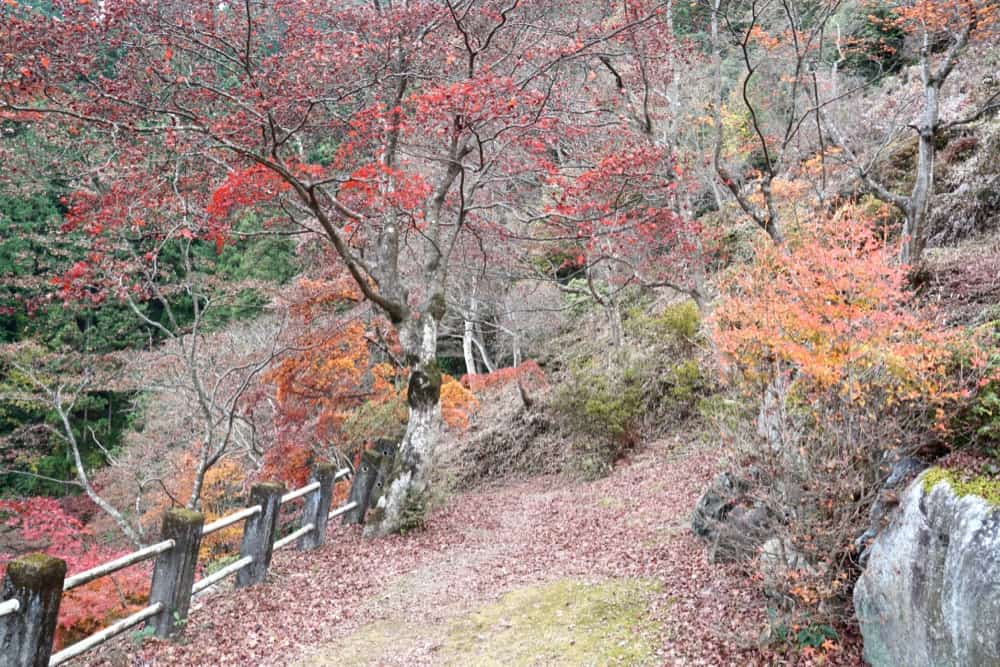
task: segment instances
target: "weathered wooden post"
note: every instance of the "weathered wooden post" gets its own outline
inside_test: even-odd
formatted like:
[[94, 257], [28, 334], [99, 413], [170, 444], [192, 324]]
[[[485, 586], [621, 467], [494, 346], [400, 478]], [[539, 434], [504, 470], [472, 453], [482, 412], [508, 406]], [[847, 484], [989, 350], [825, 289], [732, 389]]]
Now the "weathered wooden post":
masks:
[[281, 498], [286, 488], [280, 483], [265, 482], [256, 484], [252, 487], [250, 495], [250, 506], [260, 505], [262, 511], [247, 519], [242, 540], [240, 553], [241, 557], [252, 557], [253, 561], [248, 565], [240, 570], [237, 576], [237, 587], [245, 587], [259, 583], [264, 580], [272, 557], [274, 544], [277, 533], [281, 502]]
[[306, 496], [302, 517], [302, 526], [312, 523], [315, 528], [301, 538], [298, 545], [299, 550], [315, 549], [325, 543], [327, 520], [332, 500], [335, 478], [337, 470], [335, 465], [328, 463], [321, 463], [315, 467], [310, 480], [319, 482], [320, 488]]
[[375, 450], [378, 452], [380, 458], [373, 487], [367, 498], [367, 505], [369, 509], [375, 508], [378, 501], [385, 492], [385, 488], [392, 476], [392, 471], [396, 456], [398, 447], [397, 443], [391, 440], [379, 440], [376, 444]]
[[5, 667], [47, 667], [52, 650], [55, 630], [67, 567], [65, 561], [39, 553], [18, 557], [8, 564], [2, 588], [2, 600], [17, 599], [19, 603], [19, 610], [0, 617], [0, 666]]
[[343, 525], [363, 523], [368, 506], [369, 499], [374, 485], [378, 470], [381, 456], [375, 449], [362, 451], [360, 463], [354, 476], [348, 498], [348, 503], [355, 502], [355, 507], [345, 513], [342, 520]]
[[181, 508], [173, 508], [164, 515], [161, 532], [162, 540], [174, 540], [174, 547], [159, 554], [155, 562], [149, 598], [150, 604], [161, 603], [164, 607], [147, 622], [147, 627], [152, 627], [158, 637], [168, 637], [182, 630], [188, 614], [205, 517], [199, 512]]

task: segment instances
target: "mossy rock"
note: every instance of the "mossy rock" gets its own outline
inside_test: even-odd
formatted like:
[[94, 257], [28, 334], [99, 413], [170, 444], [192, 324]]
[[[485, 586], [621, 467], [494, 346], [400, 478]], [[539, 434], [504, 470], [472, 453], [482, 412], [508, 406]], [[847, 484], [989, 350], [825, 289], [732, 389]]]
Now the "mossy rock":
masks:
[[922, 480], [925, 493], [929, 493], [939, 483], [943, 481], [947, 483], [958, 497], [963, 497], [971, 495], [977, 496], [983, 499], [992, 506], [1000, 507], [1000, 479], [986, 476], [980, 476], [965, 478], [953, 471], [938, 467], [934, 467], [925, 473]]

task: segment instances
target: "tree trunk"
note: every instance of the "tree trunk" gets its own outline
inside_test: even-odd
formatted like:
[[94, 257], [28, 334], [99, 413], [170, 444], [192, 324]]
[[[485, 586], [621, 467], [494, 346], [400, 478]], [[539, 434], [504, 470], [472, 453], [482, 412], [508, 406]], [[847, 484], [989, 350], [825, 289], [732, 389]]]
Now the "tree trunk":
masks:
[[934, 187], [935, 138], [939, 113], [939, 87], [933, 82], [925, 81], [924, 106], [918, 129], [918, 155], [915, 181], [906, 212], [900, 254], [900, 261], [905, 264], [919, 261], [922, 253], [926, 231], [924, 227], [928, 216]]
[[476, 375], [477, 371], [474, 348], [474, 344], [473, 340], [474, 336], [474, 326], [473, 322], [469, 320], [465, 320], [463, 334], [463, 353], [467, 374], [471, 376]]
[[443, 311], [442, 307], [439, 312], [425, 313], [415, 322], [401, 325], [401, 337], [410, 365], [410, 376], [408, 392], [409, 417], [406, 430], [393, 464], [389, 482], [375, 505], [365, 536], [379, 536], [411, 529], [422, 523], [428, 485], [428, 474], [432, 466], [434, 450], [439, 438], [441, 423], [440, 392], [442, 374], [436, 360], [438, 327]]
[[486, 369], [486, 373], [493, 373], [496, 369], [496, 365], [493, 361], [486, 347], [482, 333], [479, 327], [477, 325], [472, 341], [479, 352], [482, 362]]
[[143, 537], [140, 531], [133, 527], [123, 514], [102, 497], [93, 486], [87, 474], [80, 452], [79, 445], [69, 419], [69, 411], [64, 407], [58, 394], [53, 399], [53, 406], [56, 410], [63, 426], [63, 432], [65, 440], [69, 445], [72, 453], [77, 477], [80, 485], [84, 490], [89, 499], [111, 518], [126, 537], [135, 547], [143, 547]]
[[520, 365], [522, 356], [521, 349], [520, 333], [519, 333], [517, 316], [514, 309], [510, 305], [505, 298], [505, 308], [509, 325], [509, 333], [511, 337], [512, 357], [512, 365], [516, 367]]
[[617, 301], [609, 298], [606, 308], [613, 350], [616, 351], [622, 347], [624, 342], [623, 337], [623, 325], [621, 311]]
[[473, 295], [469, 300], [468, 311], [464, 319], [463, 342], [463, 354], [465, 362], [467, 374], [471, 376], [477, 374], [477, 370], [474, 347], [475, 329], [475, 323], [478, 307], [478, 302]]

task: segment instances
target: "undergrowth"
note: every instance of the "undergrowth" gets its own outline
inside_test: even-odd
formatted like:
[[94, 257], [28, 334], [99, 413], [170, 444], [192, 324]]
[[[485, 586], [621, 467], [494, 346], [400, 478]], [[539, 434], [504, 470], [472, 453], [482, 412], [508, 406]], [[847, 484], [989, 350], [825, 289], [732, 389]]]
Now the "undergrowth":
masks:
[[711, 391], [712, 384], [701, 368], [700, 316], [692, 302], [681, 302], [650, 313], [648, 304], [638, 304], [628, 312], [624, 323], [625, 343], [619, 348], [608, 351], [584, 344], [567, 352], [565, 377], [552, 398], [551, 409], [573, 444], [574, 460], [578, 473], [587, 480], [606, 475], [620, 456], [645, 438], [665, 431], [696, 413], [697, 403]]

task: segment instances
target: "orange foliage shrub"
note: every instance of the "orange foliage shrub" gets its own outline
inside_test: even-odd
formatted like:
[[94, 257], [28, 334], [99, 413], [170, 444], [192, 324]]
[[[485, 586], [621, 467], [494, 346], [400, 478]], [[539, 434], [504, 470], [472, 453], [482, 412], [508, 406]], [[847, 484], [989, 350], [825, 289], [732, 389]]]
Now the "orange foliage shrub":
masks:
[[[245, 505], [247, 468], [234, 458], [223, 458], [206, 472], [200, 498], [200, 508], [205, 517], [205, 522], [209, 523]], [[144, 513], [143, 524], [155, 533], [164, 513], [173, 506], [186, 503], [192, 493], [197, 462], [194, 447], [178, 457], [175, 468], [177, 473], [167, 485], [167, 493], [158, 495], [154, 504]], [[235, 550], [238, 546], [242, 533], [242, 524], [237, 524], [216, 532], [201, 541], [200, 556], [203, 560], [215, 558]]]
[[[742, 266], [723, 283], [724, 294], [710, 322], [726, 376], [742, 394], [738, 418], [723, 414], [723, 435], [730, 439], [740, 464], [758, 470], [753, 497], [781, 520], [773, 531], [815, 567], [790, 574], [787, 595], [816, 612], [850, 614], [850, 592], [858, 556], [856, 540], [866, 527], [863, 521], [892, 463], [905, 456], [936, 451], [948, 446], [946, 428], [965, 397], [970, 378], [964, 377], [956, 360], [983, 357], [961, 332], [947, 330], [916, 309], [894, 252], [872, 233], [872, 225], [849, 208], [844, 216], [809, 224], [783, 247], [760, 245], [752, 266]], [[794, 502], [785, 494], [793, 488]]]
[[740, 372], [742, 380], [765, 385], [777, 367], [792, 368], [799, 382], [816, 391], [834, 390], [850, 400], [864, 403], [867, 385], [878, 382], [886, 392], [888, 404], [912, 399], [937, 403], [954, 397], [945, 378], [956, 337], [909, 308], [910, 294], [905, 290], [905, 272], [893, 259], [893, 251], [876, 238], [869, 225], [840, 219], [807, 226], [800, 240], [780, 249], [770, 244], [758, 247], [756, 263], [730, 278], [724, 286], [726, 292], [713, 318], [714, 337], [725, 364]]
[[926, 30], [931, 33], [948, 31], [958, 33], [965, 29], [969, 30], [971, 39], [987, 39], [990, 29], [996, 25], [1000, 16], [1000, 4], [995, 0], [913, 0], [894, 8], [894, 17], [887, 21], [907, 31], [919, 34]]
[[[300, 279], [291, 298], [299, 329], [295, 335], [295, 350], [287, 354], [263, 376], [263, 380], [275, 388], [277, 439], [264, 457], [262, 476], [283, 481], [293, 488], [306, 482], [311, 461], [324, 454], [319, 450], [325, 445], [356, 446], [387, 428], [400, 428], [405, 419], [407, 370], [378, 360], [376, 348], [388, 345], [391, 352], [399, 354], [398, 345], [390, 333], [388, 341], [373, 331], [384, 323], [376, 318], [372, 323], [356, 307], [360, 300], [357, 288], [343, 270], [326, 276]], [[477, 405], [476, 398], [453, 378], [442, 376], [441, 398], [442, 417], [449, 427], [464, 429]]]
[[369, 367], [370, 357], [363, 322], [351, 321], [343, 324], [316, 340], [316, 332], [310, 329], [301, 341], [307, 349], [288, 355], [264, 376], [264, 380], [274, 384], [279, 408], [285, 421], [300, 420], [311, 425], [311, 437], [320, 440], [334, 439], [348, 411], [370, 395], [362, 388], [364, 376]]
[[290, 488], [301, 485], [307, 479], [310, 465], [324, 445], [341, 442], [343, 424], [352, 410], [382, 391], [376, 376], [375, 387], [371, 387], [372, 359], [365, 321], [355, 313], [348, 312], [359, 302], [358, 289], [347, 276], [339, 273], [329, 276], [299, 279], [291, 299], [296, 328], [293, 342], [294, 348], [262, 376], [263, 382], [274, 387], [277, 438], [264, 456], [262, 476], [285, 482]]
[[446, 424], [451, 428], [464, 431], [469, 426], [469, 419], [474, 411], [478, 408], [479, 404], [474, 395], [461, 383], [450, 375], [444, 374], [442, 380], [440, 397], [442, 417]]
[[[442, 374], [441, 380], [440, 399], [442, 419], [449, 428], [464, 430], [468, 427], [469, 419], [479, 405], [475, 396], [459, 381], [447, 374]], [[407, 386], [408, 370], [396, 368], [388, 364], [379, 364], [372, 370], [375, 378], [371, 397], [367, 403], [379, 405], [394, 402], [399, 406], [401, 411], [398, 416], [401, 422], [405, 422], [405, 408], [407, 397]]]

